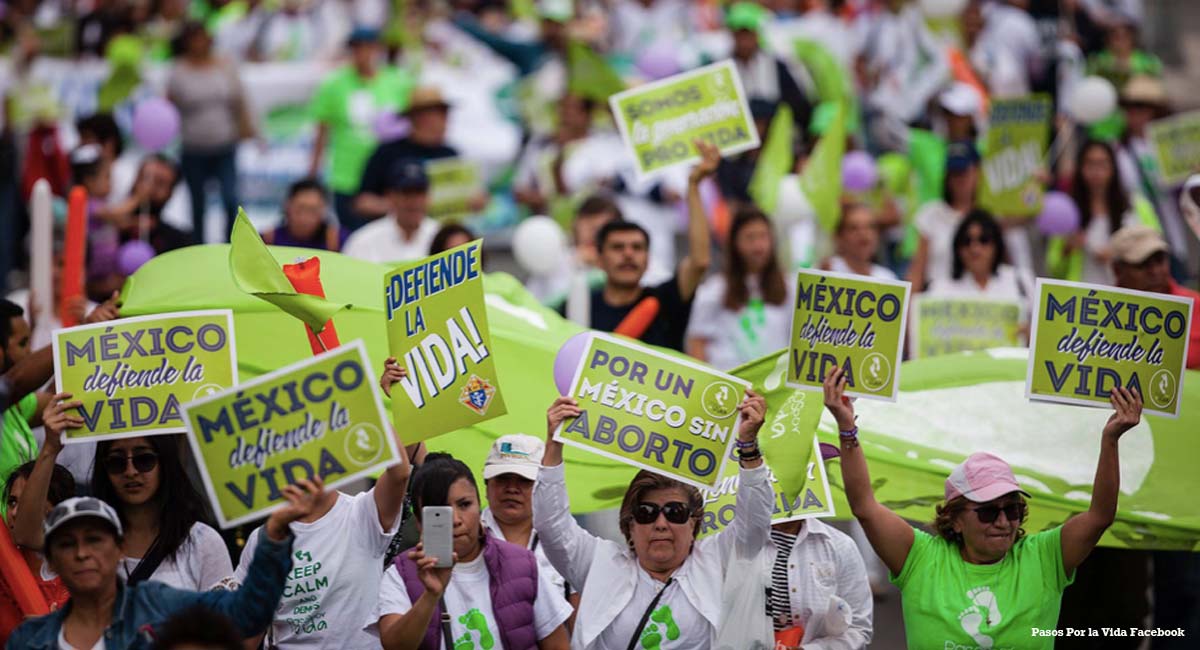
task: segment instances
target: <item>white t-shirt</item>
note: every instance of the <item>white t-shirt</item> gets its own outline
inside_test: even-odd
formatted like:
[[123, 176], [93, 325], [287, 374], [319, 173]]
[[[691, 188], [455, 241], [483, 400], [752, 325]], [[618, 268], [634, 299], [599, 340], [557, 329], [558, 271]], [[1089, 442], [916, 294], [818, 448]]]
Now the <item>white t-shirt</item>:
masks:
[[[538, 541], [536, 532], [531, 532], [530, 541], [525, 547], [534, 553], [538, 563], [539, 576], [546, 576], [554, 586], [558, 594], [566, 595], [566, 581], [553, 566], [545, 555], [544, 548]], [[485, 508], [481, 514], [481, 523], [494, 538], [501, 539], [506, 539], [503, 532], [489, 508]], [[576, 589], [572, 589], [571, 593], [576, 593]]]
[[[1114, 285], [1115, 281], [1110, 262], [1102, 262], [1094, 256], [1108, 247], [1113, 231], [1110, 222], [1110, 217], [1105, 214], [1093, 215], [1084, 231], [1084, 252], [1081, 282], [1106, 285]], [[1137, 221], [1131, 214], [1127, 213], [1121, 220], [1120, 226], [1128, 225]]]
[[[455, 565], [444, 596], [446, 607], [451, 616], [451, 635], [455, 642], [454, 648], [484, 648], [490, 650], [503, 650], [490, 598], [490, 579], [482, 552], [473, 561]], [[546, 573], [538, 568], [538, 591], [534, 601], [534, 624], [538, 640], [546, 638], [570, 617], [572, 609], [563, 596], [561, 588], [556, 588]], [[386, 572], [378, 593], [378, 602], [374, 614], [366, 620], [365, 630], [377, 636], [379, 632], [378, 621], [386, 615], [403, 615], [412, 608], [412, 602], [398, 570], [393, 567]]]
[[792, 290], [788, 289], [782, 304], [774, 305], [764, 302], [756, 278], [748, 276], [747, 280], [751, 302], [736, 312], [730, 310], [723, 304], [727, 281], [722, 274], [710, 276], [697, 288], [686, 338], [699, 338], [707, 341], [706, 351], [709, 365], [721, 370], [727, 370], [770, 353], [787, 347], [792, 315], [791, 302]]
[[1008, 264], [1000, 264], [995, 274], [989, 279], [987, 285], [981, 288], [971, 274], [966, 272], [957, 280], [948, 277], [932, 282], [927, 293], [931, 296], [983, 298], [1000, 301], [1013, 301], [1019, 303], [1021, 310], [1021, 322], [1027, 322], [1029, 315], [1029, 306], [1033, 298], [1034, 279]]
[[419, 259], [428, 256], [430, 245], [439, 228], [438, 223], [426, 217], [411, 238], [407, 240], [391, 215], [385, 215], [364, 226], [349, 236], [342, 251], [345, 255], [377, 263], [396, 263]]
[[[59, 650], [80, 650], [71, 645], [65, 638], [65, 626], [60, 628], [57, 638], [57, 645]], [[89, 650], [106, 650], [106, 644], [103, 634]]]
[[[634, 647], [661, 650], [677, 650], [706, 648], [710, 646], [713, 631], [709, 623], [689, 602], [679, 584], [673, 580], [658, 602], [644, 627], [639, 631], [640, 643]], [[595, 650], [627, 650], [632, 633], [663, 584], [653, 578], [639, 567], [637, 571], [638, 577], [633, 597], [630, 602], [617, 617], [600, 635], [595, 646]], [[687, 570], [686, 562], [677, 572]]]
[[[192, 591], [206, 591], [216, 588], [228, 588], [233, 569], [225, 542], [216, 530], [200, 521], [192, 525], [188, 536], [173, 558], [165, 558], [148, 579], [180, 589]], [[142, 559], [125, 556], [118, 566], [118, 573], [123, 580], [127, 580]]]
[[[942, 200], [938, 199], [922, 206], [915, 215], [914, 219], [917, 230], [928, 242], [928, 255], [925, 276], [926, 282], [931, 284], [936, 280], [949, 278], [952, 272], [953, 260], [953, 237], [964, 215], [950, 206]], [[921, 291], [924, 287], [913, 287], [914, 291]]]
[[[273, 625], [275, 642], [280, 649], [377, 650], [379, 641], [361, 630], [361, 623], [373, 609], [383, 573], [383, 560], [401, 517], [386, 531], [381, 528], [373, 489], [353, 496], [339, 493], [337, 503], [326, 515], [311, 523], [293, 523], [293, 567], [288, 576]], [[235, 576], [243, 583], [259, 537], [257, 528], [247, 541]]]
[[[843, 258], [837, 254], [829, 258], [829, 262], [830, 270], [834, 272], [853, 275], [858, 275]], [[894, 272], [887, 268], [877, 264], [872, 264], [869, 276], [877, 279], [896, 280], [897, 278]]]

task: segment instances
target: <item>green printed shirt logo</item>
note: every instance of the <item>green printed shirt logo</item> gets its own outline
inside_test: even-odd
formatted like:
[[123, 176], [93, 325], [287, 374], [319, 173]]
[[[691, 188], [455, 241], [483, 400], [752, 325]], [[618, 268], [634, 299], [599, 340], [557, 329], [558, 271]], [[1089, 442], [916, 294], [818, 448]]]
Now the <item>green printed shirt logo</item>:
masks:
[[657, 650], [669, 646], [664, 646], [664, 641], [675, 641], [681, 636], [681, 632], [674, 619], [671, 608], [666, 604], [656, 609], [650, 616], [650, 620], [643, 629], [640, 638], [640, 647], [644, 650]]
[[[458, 618], [458, 622], [464, 626], [468, 631], [454, 642], [453, 650], [474, 650], [478, 647], [483, 650], [490, 650], [496, 646], [495, 639], [491, 632], [488, 619], [478, 608], [473, 608]], [[474, 639], [474, 634], [478, 634], [478, 646]]]

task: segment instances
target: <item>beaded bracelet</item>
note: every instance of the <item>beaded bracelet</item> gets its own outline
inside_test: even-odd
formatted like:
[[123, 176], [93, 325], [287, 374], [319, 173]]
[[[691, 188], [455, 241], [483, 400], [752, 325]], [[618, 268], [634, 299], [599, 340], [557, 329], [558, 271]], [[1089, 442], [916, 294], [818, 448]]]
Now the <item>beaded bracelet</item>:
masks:
[[737, 449], [745, 449], [756, 448], [758, 445], [758, 439], [746, 442], [739, 440], [735, 440], [735, 445]]

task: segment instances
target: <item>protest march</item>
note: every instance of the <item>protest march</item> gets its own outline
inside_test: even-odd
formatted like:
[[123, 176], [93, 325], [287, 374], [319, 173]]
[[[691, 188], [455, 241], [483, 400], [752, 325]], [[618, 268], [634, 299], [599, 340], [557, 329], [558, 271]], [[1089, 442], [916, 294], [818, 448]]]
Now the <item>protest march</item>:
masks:
[[1180, 0], [279, 0], [0, 0], [0, 519], [0, 647], [16, 650], [1006, 650], [1065, 648], [1193, 649], [1200, 641], [1200, 161], [1200, 50], [1186, 45], [1200, 26], [1200, 5]]

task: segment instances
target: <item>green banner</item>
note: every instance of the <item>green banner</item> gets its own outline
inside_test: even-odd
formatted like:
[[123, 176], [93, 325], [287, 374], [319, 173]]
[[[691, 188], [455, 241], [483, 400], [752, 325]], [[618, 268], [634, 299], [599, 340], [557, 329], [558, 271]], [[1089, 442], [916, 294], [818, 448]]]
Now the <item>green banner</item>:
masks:
[[1009, 100], [994, 100], [991, 105], [985, 152], [982, 162], [981, 195], [980, 204], [994, 214], [1006, 216], [1034, 216], [1041, 210], [1043, 187], [1036, 177], [1039, 170], [1045, 169], [1052, 104], [1049, 98], [1042, 94], [1025, 98]]
[[67, 441], [92, 441], [162, 434], [182, 433], [186, 430], [180, 410], [184, 403], [236, 385], [236, 351], [231, 310], [206, 310], [127, 318], [53, 331], [53, 349], [56, 392], [69, 392], [83, 404], [79, 411], [85, 423], [80, 429], [68, 429]]
[[834, 367], [844, 368], [847, 384], [846, 395], [894, 401], [899, 387], [899, 372], [906, 325], [910, 283], [805, 269], [798, 272], [795, 310], [791, 328], [787, 385], [808, 390], [820, 390], [826, 374]]
[[1200, 111], [1190, 111], [1152, 122], [1148, 126], [1148, 136], [1161, 178], [1159, 180], [1164, 186], [1173, 186], [1181, 183], [1191, 175], [1200, 172]]
[[582, 414], [563, 423], [555, 433], [556, 440], [638, 467], [659, 473], [702, 488], [716, 487], [736, 437], [740, 416], [737, 408], [750, 383], [678, 357], [669, 356], [654, 349], [595, 332], [577, 367], [570, 394], [578, 400]]
[[398, 266], [385, 275], [385, 305], [389, 351], [408, 372], [408, 376], [392, 387], [392, 411], [396, 422], [404, 424], [403, 436], [408, 445], [506, 414], [506, 407], [499, 386], [484, 300], [481, 266], [482, 240], [476, 240], [440, 254]]
[[1190, 328], [1191, 299], [1175, 296], [1039, 278], [1037, 282], [1037, 309], [1032, 320], [1031, 344], [1032, 354], [1027, 372], [1026, 395], [1032, 400], [1091, 406], [1109, 407], [1110, 389], [1119, 386], [1136, 388], [1143, 397], [1145, 412], [1178, 418]]
[[[798, 494], [788, 494], [773, 470], [770, 477], [774, 494], [772, 523], [783, 523], [808, 518], [833, 517], [836, 513], [826, 467], [821, 455], [817, 438], [814, 434], [807, 449], [797, 450], [798, 454], [788, 459], [787, 464], [804, 468], [804, 483]], [[735, 456], [729, 456], [717, 488], [703, 490], [705, 508], [702, 518], [700, 536], [704, 537], [722, 531], [733, 519], [739, 480], [739, 467]], [[817, 408], [821, 407], [820, 401], [810, 394], [796, 390], [796, 395], [815, 403]]]
[[426, 161], [425, 168], [430, 184], [428, 216], [435, 219], [460, 219], [471, 214], [470, 202], [484, 192], [485, 188], [478, 165], [473, 162], [460, 158], [445, 158]]
[[914, 297], [913, 314], [913, 325], [909, 350], [912, 358], [924, 357], [997, 347], [1012, 347], [1020, 344], [1021, 307], [1018, 302], [965, 297], [951, 297], [923, 295]]
[[375, 385], [377, 380], [360, 339], [286, 367], [227, 390], [184, 405], [189, 441], [209, 497], [222, 529], [260, 518], [285, 501], [280, 489], [299, 480], [320, 476], [330, 489], [359, 477], [374, 474], [400, 460], [395, 437], [390, 434], [385, 412]]
[[639, 178], [646, 178], [664, 170], [694, 162], [700, 158], [694, 144], [694, 140], [704, 140], [717, 146], [724, 157], [760, 146], [759, 138], [736, 67], [727, 60], [631, 89], [612, 96], [609, 101], [623, 140], [635, 159]]

